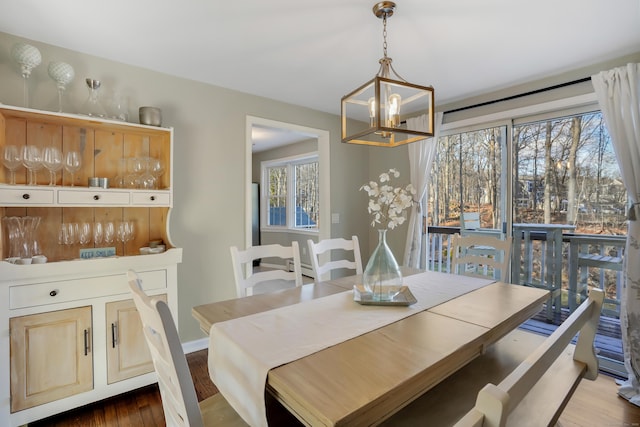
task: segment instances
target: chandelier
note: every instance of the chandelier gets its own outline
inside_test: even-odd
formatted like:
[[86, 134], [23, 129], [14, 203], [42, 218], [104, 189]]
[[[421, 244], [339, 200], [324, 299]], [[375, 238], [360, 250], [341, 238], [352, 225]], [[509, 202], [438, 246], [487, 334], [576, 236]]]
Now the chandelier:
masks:
[[[410, 143], [433, 136], [434, 120], [434, 89], [430, 86], [422, 86], [410, 83], [398, 75], [392, 65], [392, 59], [387, 56], [387, 18], [393, 15], [396, 4], [390, 1], [384, 1], [373, 5], [373, 13], [383, 20], [383, 57], [379, 60], [380, 68], [376, 76], [341, 99], [342, 142], [346, 143], [392, 147]], [[428, 116], [428, 129], [413, 129], [408, 126], [406, 119], [424, 114]]]

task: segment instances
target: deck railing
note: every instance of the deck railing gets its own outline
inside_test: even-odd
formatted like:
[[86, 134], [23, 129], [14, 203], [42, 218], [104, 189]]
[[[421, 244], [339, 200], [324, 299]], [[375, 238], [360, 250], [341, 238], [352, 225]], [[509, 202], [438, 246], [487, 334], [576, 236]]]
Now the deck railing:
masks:
[[[552, 294], [548, 307], [548, 317], [566, 308], [573, 310], [585, 299], [588, 287], [597, 287], [605, 291], [605, 302], [602, 315], [619, 319], [620, 311], [620, 289], [622, 289], [623, 272], [622, 261], [627, 236], [577, 234], [573, 233], [562, 233], [560, 244], [543, 231], [529, 231], [522, 234], [520, 239], [514, 239], [514, 243], [521, 246], [513, 249], [516, 255], [512, 260], [512, 271], [511, 282], [531, 286], [549, 289]], [[450, 249], [452, 245], [452, 235], [460, 232], [460, 227], [441, 227], [431, 226], [425, 242], [428, 246], [427, 261], [427, 269], [445, 272], [451, 272]], [[557, 270], [558, 265], [561, 266], [559, 276]], [[556, 246], [554, 250], [549, 245]]]

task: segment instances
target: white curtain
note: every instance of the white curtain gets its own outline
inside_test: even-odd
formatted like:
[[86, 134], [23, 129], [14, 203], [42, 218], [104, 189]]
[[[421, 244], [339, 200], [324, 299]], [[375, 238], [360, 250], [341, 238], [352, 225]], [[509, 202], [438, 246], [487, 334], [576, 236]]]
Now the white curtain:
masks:
[[[434, 136], [408, 145], [408, 152], [410, 168], [410, 181], [416, 190], [415, 199], [416, 203], [412, 206], [409, 218], [409, 224], [405, 248], [403, 265], [415, 268], [420, 268], [420, 261], [424, 256], [428, 248], [423, 248], [423, 218], [427, 207], [423, 205], [424, 197], [427, 193], [431, 167], [436, 151], [440, 127], [442, 121], [443, 113], [437, 113], [434, 119]], [[407, 119], [408, 128], [419, 130], [428, 130], [428, 118], [426, 114], [415, 118]], [[426, 238], [426, 229], [424, 231]], [[425, 242], [429, 241], [425, 238]]]
[[640, 64], [630, 64], [592, 76], [592, 81], [613, 145], [627, 192], [632, 204], [629, 209], [628, 234], [624, 262], [624, 283], [621, 291], [621, 325], [625, 367], [628, 373], [628, 380], [621, 384], [618, 394], [636, 405], [640, 406], [640, 261], [640, 210], [638, 205], [640, 201]]

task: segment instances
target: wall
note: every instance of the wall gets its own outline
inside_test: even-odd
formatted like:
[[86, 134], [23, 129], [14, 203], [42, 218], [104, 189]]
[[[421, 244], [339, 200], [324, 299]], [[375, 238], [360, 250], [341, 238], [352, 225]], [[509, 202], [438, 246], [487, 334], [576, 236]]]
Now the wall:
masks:
[[[368, 178], [368, 152], [366, 148], [343, 144], [339, 141], [340, 122], [337, 116], [189, 80], [179, 78], [33, 41], [25, 40], [40, 49], [44, 62], [34, 70], [29, 80], [32, 108], [56, 110], [57, 102], [55, 85], [47, 74], [47, 63], [54, 60], [67, 62], [75, 68], [76, 76], [66, 93], [72, 106], [78, 110], [88, 95], [84, 77], [101, 79], [104, 92], [116, 90], [129, 96], [130, 121], [137, 122], [138, 106], [149, 105], [160, 107], [163, 113], [163, 126], [173, 127], [175, 132], [174, 207], [171, 213], [171, 236], [174, 244], [184, 248], [184, 261], [178, 268], [179, 300], [179, 332], [183, 342], [204, 338], [191, 314], [191, 308], [202, 303], [234, 298], [235, 292], [229, 249], [231, 245], [244, 246], [245, 190], [244, 175], [246, 116], [250, 115], [329, 131], [331, 136], [331, 211], [340, 215], [340, 224], [332, 224], [332, 237], [357, 234], [367, 246], [368, 227], [361, 219], [366, 205], [366, 197], [358, 192], [359, 184]], [[0, 32], [0, 103], [22, 106], [22, 80], [17, 66], [10, 58], [11, 45], [24, 39]]]

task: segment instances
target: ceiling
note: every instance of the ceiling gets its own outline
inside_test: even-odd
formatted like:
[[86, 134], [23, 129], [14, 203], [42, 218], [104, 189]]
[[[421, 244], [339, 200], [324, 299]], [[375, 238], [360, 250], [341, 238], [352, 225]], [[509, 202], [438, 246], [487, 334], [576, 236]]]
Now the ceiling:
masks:
[[[300, 0], [239, 0], [232, 2], [216, 0], [109, 0], [59, 0], [46, 2], [39, 0], [6, 0], [0, 18], [0, 31], [145, 68], [335, 114], [340, 113], [340, 98], [375, 75], [382, 55], [382, 21], [372, 14], [373, 0], [326, 0], [319, 2]], [[399, 74], [412, 83], [435, 86], [436, 104], [443, 104], [554, 75], [640, 51], [640, 0], [541, 0], [528, 2], [508, 0], [397, 0], [396, 12], [388, 21], [388, 54]]]

